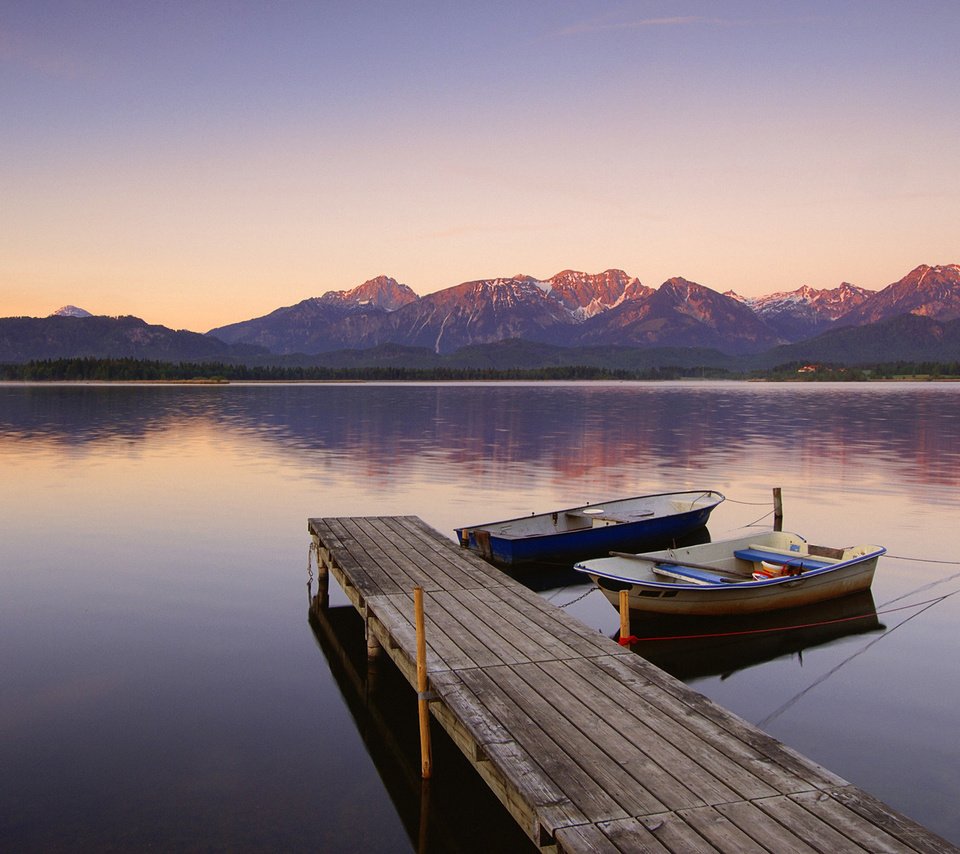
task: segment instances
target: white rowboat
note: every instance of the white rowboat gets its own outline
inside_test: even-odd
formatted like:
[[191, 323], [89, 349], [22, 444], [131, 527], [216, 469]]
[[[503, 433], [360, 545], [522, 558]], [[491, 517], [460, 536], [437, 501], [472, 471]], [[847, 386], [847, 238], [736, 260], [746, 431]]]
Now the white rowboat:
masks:
[[614, 607], [619, 607], [619, 591], [628, 590], [630, 611], [669, 614], [722, 615], [758, 613], [811, 604], [870, 589], [878, 560], [887, 549], [876, 545], [861, 545], [838, 548], [811, 545], [798, 534], [772, 531], [717, 542], [632, 555], [618, 555], [579, 562], [573, 568], [590, 576]]

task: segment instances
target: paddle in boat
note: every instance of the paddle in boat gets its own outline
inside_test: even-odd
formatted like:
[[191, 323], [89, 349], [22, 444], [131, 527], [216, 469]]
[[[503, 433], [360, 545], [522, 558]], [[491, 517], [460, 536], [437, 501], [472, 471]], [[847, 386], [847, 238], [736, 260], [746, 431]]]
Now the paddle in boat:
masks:
[[456, 534], [461, 546], [472, 550], [494, 564], [511, 567], [533, 564], [571, 564], [577, 559], [606, 554], [615, 550], [634, 550], [669, 545], [704, 527], [712, 510], [724, 500], [724, 495], [712, 490], [647, 495], [614, 500], [484, 524], [457, 528]]
[[620, 554], [578, 562], [573, 568], [590, 576], [614, 607], [619, 608], [619, 591], [627, 590], [630, 611], [667, 614], [708, 615], [730, 615], [758, 613], [826, 601], [870, 588], [879, 557], [887, 550], [878, 545], [860, 545], [837, 548], [812, 545], [796, 533], [771, 531], [717, 542], [636, 554]]

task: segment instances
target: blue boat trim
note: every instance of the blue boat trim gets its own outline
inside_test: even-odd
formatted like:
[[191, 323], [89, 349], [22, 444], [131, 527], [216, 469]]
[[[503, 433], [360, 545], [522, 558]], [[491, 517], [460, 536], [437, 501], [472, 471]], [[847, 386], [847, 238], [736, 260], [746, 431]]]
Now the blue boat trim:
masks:
[[700, 569], [683, 565], [666, 562], [662, 562], [655, 565], [669, 570], [672, 573], [711, 584], [734, 583], [731, 579]]
[[805, 555], [801, 557], [792, 557], [778, 553], [765, 551], [758, 549], [742, 549], [734, 552], [735, 557], [748, 561], [757, 562], [765, 561], [771, 563], [807, 570], [836, 566], [838, 562], [829, 562]]

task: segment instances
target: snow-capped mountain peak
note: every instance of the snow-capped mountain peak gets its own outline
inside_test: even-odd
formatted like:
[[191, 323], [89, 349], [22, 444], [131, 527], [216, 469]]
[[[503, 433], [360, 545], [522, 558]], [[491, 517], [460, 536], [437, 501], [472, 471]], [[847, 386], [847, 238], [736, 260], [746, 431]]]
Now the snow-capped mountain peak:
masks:
[[60, 316], [63, 317], [92, 317], [92, 314], [84, 309], [73, 305], [65, 305], [53, 312], [50, 317]]

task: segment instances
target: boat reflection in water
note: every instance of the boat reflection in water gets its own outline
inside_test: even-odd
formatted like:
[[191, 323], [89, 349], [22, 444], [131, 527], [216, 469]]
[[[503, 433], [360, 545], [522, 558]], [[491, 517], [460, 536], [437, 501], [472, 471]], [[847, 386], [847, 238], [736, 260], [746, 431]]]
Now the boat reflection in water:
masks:
[[384, 652], [379, 659], [368, 661], [363, 622], [352, 605], [327, 608], [324, 590], [310, 601], [309, 625], [374, 764], [409, 837], [412, 849], [420, 854], [427, 852], [531, 851], [537, 850], [439, 725], [431, 725], [433, 777], [422, 781], [416, 693]]
[[736, 617], [633, 615], [630, 632], [641, 640], [630, 647], [633, 651], [683, 682], [718, 675], [725, 678], [740, 670], [768, 661], [795, 655], [802, 661], [803, 650], [828, 644], [849, 636], [881, 632], [887, 628], [878, 619], [872, 593], [868, 590], [830, 601], [770, 613]]

